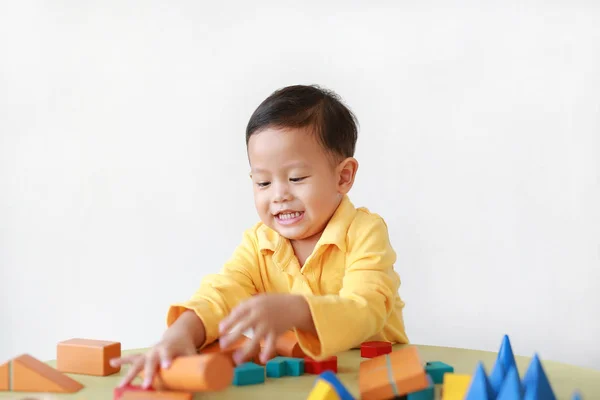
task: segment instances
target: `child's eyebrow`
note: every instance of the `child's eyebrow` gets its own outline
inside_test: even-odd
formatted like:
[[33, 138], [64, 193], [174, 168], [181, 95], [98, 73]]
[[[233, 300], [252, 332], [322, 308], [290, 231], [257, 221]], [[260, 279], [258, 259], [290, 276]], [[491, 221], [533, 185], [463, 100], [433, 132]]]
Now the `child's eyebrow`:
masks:
[[[309, 164], [305, 162], [299, 161], [297, 162], [293, 162], [282, 165], [282, 168], [286, 169], [301, 168], [308, 168]], [[259, 167], [255, 168], [254, 167], [251, 169], [251, 173], [268, 173], [269, 171], [265, 169]]]

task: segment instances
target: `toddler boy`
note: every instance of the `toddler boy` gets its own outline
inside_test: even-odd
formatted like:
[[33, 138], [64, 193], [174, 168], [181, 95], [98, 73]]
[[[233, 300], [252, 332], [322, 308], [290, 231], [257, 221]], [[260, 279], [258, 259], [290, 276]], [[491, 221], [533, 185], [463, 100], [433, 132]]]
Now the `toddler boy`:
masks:
[[301, 349], [311, 358], [321, 359], [358, 346], [366, 340], [381, 340], [396, 343], [408, 343], [402, 313], [404, 304], [398, 293], [400, 279], [394, 268], [396, 255], [390, 243], [386, 224], [380, 216], [364, 208], [355, 208], [348, 197], [359, 165], [354, 155], [357, 136], [356, 118], [334, 93], [315, 86], [298, 85], [280, 89], [263, 101], [251, 116], [245, 134], [256, 208], [261, 221], [244, 232], [242, 241], [219, 273], [206, 276], [197, 291], [188, 301], [172, 305], [167, 316], [168, 327], [161, 340], [146, 355], [135, 355], [113, 360], [113, 365], [133, 363], [122, 383], [127, 384], [144, 368], [145, 386], [149, 385], [159, 362], [166, 368], [174, 357], [191, 354], [219, 339], [221, 347], [226, 347], [250, 328], [254, 336], [243, 349], [234, 354], [235, 361], [241, 363], [259, 354], [263, 363], [274, 355], [276, 338], [287, 331], [295, 331]]

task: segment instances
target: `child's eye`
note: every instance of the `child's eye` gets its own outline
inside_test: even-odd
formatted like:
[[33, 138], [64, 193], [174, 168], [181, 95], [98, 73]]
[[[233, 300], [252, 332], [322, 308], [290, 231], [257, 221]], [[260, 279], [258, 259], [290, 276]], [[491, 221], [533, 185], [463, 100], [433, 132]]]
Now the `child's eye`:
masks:
[[271, 183], [269, 182], [259, 182], [258, 181], [257, 186], [261, 187], [265, 187], [269, 185]]
[[295, 178], [290, 178], [290, 181], [295, 182], [299, 182], [307, 178], [307, 176], [303, 177]]

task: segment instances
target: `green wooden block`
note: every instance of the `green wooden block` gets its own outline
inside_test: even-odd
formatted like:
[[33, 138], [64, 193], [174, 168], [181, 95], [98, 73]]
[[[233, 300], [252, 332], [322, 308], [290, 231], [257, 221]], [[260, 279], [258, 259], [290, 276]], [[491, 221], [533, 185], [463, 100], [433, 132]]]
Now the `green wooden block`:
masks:
[[445, 373], [454, 373], [454, 368], [447, 364], [440, 361], [432, 361], [426, 363], [425, 368], [426, 373], [431, 376], [432, 380], [433, 380], [434, 384], [443, 384], [443, 377]]
[[241, 364], [234, 369], [234, 374], [233, 385], [239, 386], [250, 385], [261, 383], [265, 383], [265, 368], [261, 366], [251, 362]]

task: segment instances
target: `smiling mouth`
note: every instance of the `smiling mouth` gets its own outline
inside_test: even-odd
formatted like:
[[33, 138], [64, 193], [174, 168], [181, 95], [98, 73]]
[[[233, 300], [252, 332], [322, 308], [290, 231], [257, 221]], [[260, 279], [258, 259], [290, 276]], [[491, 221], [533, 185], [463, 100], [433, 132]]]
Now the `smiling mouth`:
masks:
[[303, 212], [299, 212], [298, 211], [294, 212], [288, 212], [278, 213], [276, 216], [276, 218], [283, 221], [288, 220], [292, 220], [299, 217], [303, 214]]
[[285, 211], [275, 215], [276, 221], [281, 225], [293, 225], [301, 221], [304, 216], [304, 212], [296, 211]]

